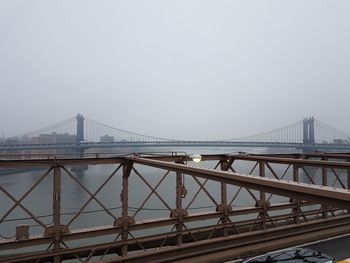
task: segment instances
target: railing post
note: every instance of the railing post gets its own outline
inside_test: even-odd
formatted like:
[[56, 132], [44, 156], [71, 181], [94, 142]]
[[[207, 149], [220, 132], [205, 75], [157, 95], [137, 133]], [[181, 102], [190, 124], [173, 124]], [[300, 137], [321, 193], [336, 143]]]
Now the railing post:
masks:
[[[270, 205], [268, 201], [266, 201], [266, 194], [264, 191], [260, 191], [260, 200], [257, 202], [256, 207], [263, 210], [262, 213], [260, 210], [259, 214], [259, 218], [262, 219], [262, 229], [265, 230], [266, 228], [266, 220], [268, 216], [267, 215], [267, 209], [269, 205]], [[263, 161], [259, 161], [259, 176], [264, 177], [266, 176], [265, 171], [265, 162]]]
[[[224, 224], [230, 222], [228, 214], [230, 210], [231, 212], [232, 210], [232, 209], [227, 203], [227, 184], [225, 183], [220, 183], [221, 201], [221, 203], [216, 209], [217, 212], [223, 212], [224, 214], [225, 215], [221, 218], [221, 222]], [[222, 160], [220, 164], [220, 169], [223, 171], [228, 171], [230, 164], [227, 160]], [[224, 229], [224, 236], [226, 236], [228, 235], [226, 226]]]
[[[177, 171], [176, 172], [176, 209], [172, 210], [170, 214], [171, 219], [172, 218], [176, 218], [177, 219], [176, 228], [177, 233], [178, 231], [177, 238], [177, 243], [178, 245], [182, 245], [183, 241], [183, 234], [182, 232], [184, 228], [183, 222], [183, 218], [188, 215], [184, 208], [183, 210], [182, 203], [182, 199], [186, 197], [187, 191], [184, 185], [183, 179], [182, 178], [183, 176], [181, 172]], [[184, 160], [182, 160], [174, 162], [180, 164], [184, 164]]]
[[128, 245], [127, 244], [129, 231], [128, 230], [128, 226], [135, 223], [134, 219], [128, 215], [128, 196], [129, 190], [128, 188], [129, 184], [128, 180], [133, 166], [133, 162], [131, 161], [126, 161], [123, 165], [122, 186], [121, 194], [120, 194], [122, 205], [122, 216], [118, 218], [114, 224], [120, 227], [122, 227], [121, 240], [122, 238], [122, 247], [121, 256], [125, 257], [126, 256], [127, 256], [128, 249]]
[[[61, 249], [61, 235], [64, 234], [69, 233], [69, 229], [66, 225], [62, 225], [60, 215], [61, 217], [61, 165], [56, 162], [56, 159], [54, 159], [53, 168], [53, 188], [52, 209], [53, 221], [53, 225], [49, 226], [45, 229], [44, 236], [47, 237], [54, 237], [53, 246], [53, 250], [56, 251]], [[62, 262], [60, 256], [55, 256], [53, 262], [56, 263]]]
[[[227, 199], [227, 187], [226, 183], [221, 183], [221, 203], [222, 209], [224, 213], [224, 217], [222, 219], [222, 223], [226, 224], [227, 223], [229, 222], [228, 214]], [[226, 226], [224, 229], [224, 236], [226, 236], [228, 235]]]
[[227, 211], [227, 187], [226, 183], [221, 183], [221, 202], [222, 208], [225, 214], [225, 221], [226, 223]]
[[[259, 176], [264, 177], [265, 177], [265, 163], [263, 161], [259, 161]], [[266, 193], [262, 191], [260, 191], [260, 199], [262, 200], [266, 200]]]
[[[328, 185], [327, 174], [327, 169], [326, 167], [322, 167], [322, 186], [326, 186]], [[327, 218], [328, 217], [328, 213], [327, 211], [323, 211], [322, 214], [323, 218]], [[322, 204], [321, 207], [322, 210], [329, 208], [328, 207]], [[329, 160], [327, 158], [322, 158], [321, 160], [325, 161]]]
[[[61, 248], [61, 230], [60, 232], [61, 224], [60, 220], [61, 200], [61, 170], [60, 166], [56, 165], [56, 160], [54, 166], [53, 188], [53, 213], [54, 235], [54, 240], [53, 247], [55, 251], [60, 250]], [[54, 263], [59, 263], [62, 261], [61, 260], [60, 256], [55, 256], [54, 259]]]
[[[295, 205], [292, 210], [292, 214], [294, 215], [294, 221], [297, 225], [298, 224], [300, 223], [299, 216], [300, 210], [301, 212], [300, 205], [300, 201], [299, 201], [295, 199], [291, 199], [291, 202]], [[294, 163], [293, 168], [293, 181], [295, 182], [299, 182], [299, 165], [295, 165]]]
[[176, 230], [181, 232], [177, 235], [177, 243], [178, 245], [182, 245], [182, 233], [183, 227], [182, 208], [182, 175], [180, 172], [176, 172], [176, 208], [178, 217], [178, 221], [176, 226]]

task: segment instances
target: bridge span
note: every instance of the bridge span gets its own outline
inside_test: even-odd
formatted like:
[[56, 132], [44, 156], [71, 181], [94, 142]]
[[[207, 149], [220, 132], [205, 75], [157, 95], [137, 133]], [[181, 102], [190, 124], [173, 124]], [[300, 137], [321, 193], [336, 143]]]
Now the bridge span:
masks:
[[0, 145], [0, 152], [6, 153], [7, 152], [21, 151], [50, 150], [72, 150], [78, 152], [84, 151], [90, 149], [126, 148], [167, 148], [171, 149], [189, 147], [206, 147], [219, 148], [219, 147], [234, 148], [288, 148], [300, 150], [305, 152], [318, 151], [335, 151], [350, 152], [350, 143], [319, 143], [307, 144], [296, 142], [265, 142], [243, 141], [183, 141], [177, 140], [173, 141], [169, 140], [170, 141], [129, 141], [107, 142], [58, 143], [42, 144], [30, 144], [8, 145]]
[[267, 132], [245, 137], [210, 140], [182, 140], [162, 138], [150, 136], [128, 131], [110, 126], [85, 118], [79, 113], [77, 116], [36, 131], [29, 132], [13, 138], [9, 138], [5, 140], [0, 138], [0, 152], [5, 153], [10, 152], [29, 153], [71, 153], [72, 150], [82, 155], [85, 150], [92, 149], [125, 148], [125, 147], [134, 148], [154, 148], [197, 147], [254, 147], [277, 148], [291, 148], [301, 150], [305, 152], [316, 151], [350, 151], [350, 133], [345, 132], [310, 117], [284, 127]]
[[[28, 185], [19, 192], [17, 186], [5, 182], [0, 185], [0, 198], [3, 205], [0, 211], [0, 262], [60, 262], [72, 259], [87, 262], [185, 262], [190, 261], [215, 262], [228, 260], [350, 233], [350, 154], [338, 153], [282, 154], [259, 155], [253, 154], [233, 154], [203, 155], [200, 163], [194, 163], [191, 156], [175, 152], [167, 154], [92, 155], [79, 158], [70, 158], [66, 156], [53, 156], [45, 158], [16, 159], [12, 156], [0, 160], [0, 168], [41, 168], [27, 181], [23, 174], [19, 178]], [[72, 211], [66, 211], [67, 203], [72, 201], [66, 197], [68, 187], [74, 185], [74, 192], [86, 198]], [[75, 174], [73, 168], [79, 165], [88, 165], [93, 172], [95, 167], [109, 167], [96, 173], [86, 174]], [[31, 197], [40, 185], [45, 183], [44, 193], [38, 200], [40, 209], [36, 209]], [[89, 177], [98, 178], [98, 184], [91, 184]], [[43, 214], [44, 207], [49, 209]]]

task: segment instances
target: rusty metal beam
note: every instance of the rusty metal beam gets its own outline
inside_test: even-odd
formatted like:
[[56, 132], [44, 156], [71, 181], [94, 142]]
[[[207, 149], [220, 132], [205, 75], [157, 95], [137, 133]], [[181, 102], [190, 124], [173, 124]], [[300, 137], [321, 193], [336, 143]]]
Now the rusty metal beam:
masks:
[[[335, 234], [340, 235], [350, 230], [350, 225], [337, 226], [335, 225], [329, 228], [309, 231], [305, 230], [300, 230], [296, 233], [292, 235], [286, 230], [281, 230], [277, 236], [276, 233], [262, 233], [256, 236], [256, 238], [252, 243], [243, 238], [240, 240], [227, 240], [224, 238], [218, 238], [209, 242], [198, 242], [197, 246], [185, 246], [181, 248], [181, 253], [175, 248], [169, 248], [159, 251], [148, 252], [143, 255], [142, 260], [155, 263], [160, 262], [189, 263], [196, 262], [207, 263], [222, 262], [239, 258], [243, 256], [260, 254], [266, 252], [291, 246], [299, 245], [305, 243], [317, 240], [331, 237]], [[138, 255], [132, 257], [123, 259], [117, 258], [102, 261], [101, 263], [121, 262], [136, 263], [142, 258]]]
[[[325, 157], [337, 159], [350, 159], [350, 154], [330, 154], [288, 155], [269, 155], [247, 154], [215, 154], [213, 155], [202, 155], [202, 160], [205, 161], [224, 160], [231, 159], [251, 161], [262, 161], [271, 163], [288, 164], [294, 164], [318, 167], [339, 168], [350, 168], [350, 163], [345, 161], [329, 161], [319, 160], [301, 159], [301, 157], [306, 156]], [[152, 159], [170, 162], [181, 161], [191, 161], [190, 156], [184, 154], [180, 155], [159, 155], [135, 154], [108, 156], [102, 154], [97, 157], [75, 158], [56, 158], [56, 165], [82, 165], [87, 164], [91, 165], [106, 164], [124, 163], [126, 158], [138, 156], [147, 159]], [[0, 167], [12, 168], [13, 167], [43, 167], [52, 166], [54, 161], [53, 159], [49, 159], [41, 158], [42, 159], [22, 160], [19, 159], [15, 160], [10, 160], [0, 159]]]
[[[122, 227], [120, 226], [107, 225], [107, 226], [96, 227], [76, 230], [73, 230], [68, 233], [66, 233], [61, 236], [63, 241], [69, 241], [83, 239], [87, 239], [93, 237], [117, 234], [122, 232]], [[12, 249], [14, 245], [18, 248], [47, 244], [48, 244], [54, 241], [54, 237], [35, 236], [26, 240], [17, 240], [13, 239], [7, 240], [0, 240], [0, 250]], [[134, 224], [129, 226], [130, 231], [146, 230], [158, 227], [167, 226], [176, 224], [177, 219], [173, 218], [163, 218], [155, 220], [144, 220], [138, 221]], [[184, 223], [188, 223], [214, 219], [218, 219], [224, 216], [224, 212], [205, 212], [207, 213], [190, 214], [183, 218]], [[251, 207], [245, 208], [236, 208], [232, 211], [228, 211], [228, 216], [232, 217], [253, 214], [261, 212], [263, 208]], [[272, 205], [268, 207], [268, 211], [278, 211], [287, 210], [295, 207], [296, 205], [292, 203], [280, 203], [282, 204]], [[304, 206], [313, 205], [308, 202], [302, 202], [301, 205]], [[280, 216], [288, 217], [288, 213]], [[241, 224], [238, 220], [236, 223]]]
[[[262, 252], [268, 250], [280, 248], [287, 245], [295, 245], [323, 238], [330, 237], [350, 232], [350, 216], [346, 215], [337, 218], [323, 219], [313, 222], [309, 222], [297, 225], [282, 226], [271, 229], [255, 231], [247, 233], [237, 234], [225, 237], [215, 237], [210, 240], [204, 240], [196, 242], [184, 243], [180, 248], [176, 246], [176, 239], [177, 231], [173, 232], [155, 235], [147, 237], [130, 239], [126, 242], [131, 250], [140, 249], [138, 244], [142, 243], [145, 248], [154, 248], [165, 238], [169, 239], [167, 246], [161, 249], [137, 254], [133, 254], [126, 257], [118, 257], [103, 262], [140, 262], [140, 260], [148, 262], [166, 262], [194, 257], [211, 253], [232, 251], [230, 259], [245, 253], [257, 251]], [[87, 257], [93, 249], [95, 255], [101, 255], [107, 248], [115, 252], [121, 249], [123, 242], [119, 241], [113, 242], [76, 248], [63, 249], [60, 251], [54, 251], [35, 253], [13, 257], [0, 258], [0, 263], [27, 262], [35, 262], [39, 259], [46, 261], [50, 261], [56, 256], [61, 256], [62, 259], [70, 259], [74, 258], [74, 253], [80, 257]], [[191, 234], [189, 229], [184, 232], [184, 240]], [[254, 250], [254, 246], [260, 244], [259, 249]], [[211, 258], [211, 262], [218, 262]], [[221, 229], [226, 226], [222, 225]]]
[[44, 159], [22, 160], [6, 160], [0, 159], [0, 168], [34, 168], [49, 167], [55, 164], [60, 166], [81, 165], [102, 165], [109, 164], [124, 163], [126, 158], [120, 157], [110, 157], [106, 158], [86, 158], [64, 159], [55, 159], [57, 160], [49, 159]]
[[350, 192], [342, 189], [320, 186], [282, 180], [278, 180], [270, 178], [263, 178], [255, 176], [249, 176], [235, 173], [231, 173], [222, 171], [212, 170], [172, 163], [136, 157], [127, 157], [136, 163], [163, 169], [174, 171], [179, 171], [183, 173], [219, 182], [224, 182], [233, 185], [243, 186], [244, 187], [257, 190], [297, 199], [300, 200], [304, 200], [320, 204], [328, 205], [332, 207], [350, 209]]
[[288, 165], [289, 164], [307, 166], [318, 167], [337, 168], [341, 168], [346, 169], [350, 167], [350, 163], [343, 161], [342, 162], [338, 161], [315, 160], [307, 159], [296, 159], [288, 158], [272, 157], [264, 155], [262, 156], [258, 155], [242, 154], [238, 155], [227, 155], [226, 154], [227, 158], [233, 158], [237, 160], [256, 161], [262, 161], [272, 163], [280, 164], [284, 164]]
[[[202, 161], [217, 161], [230, 164], [236, 160], [248, 161], [258, 163], [260, 176], [250, 176], [232, 172], [205, 169], [183, 165], [191, 160], [187, 154], [156, 155], [152, 154], [133, 154], [125, 156], [117, 155], [113, 156], [109, 155], [75, 159], [66, 158], [27, 160], [0, 160], [0, 167], [12, 168], [41, 167], [55, 167], [53, 199], [54, 235], [33, 236], [26, 240], [0, 240], [0, 251], [55, 243], [55, 250], [38, 252], [9, 258], [0, 258], [0, 262], [35, 262], [39, 259], [59, 262], [61, 260], [82, 257], [92, 258], [93, 256], [114, 253], [125, 256], [115, 261], [148, 259], [156, 262], [164, 257], [168, 260], [190, 260], [194, 257], [210, 259], [229, 252], [221, 250], [225, 248], [242, 253], [249, 248], [258, 248], [261, 244], [253, 243], [257, 240], [274, 243], [274, 248], [288, 244], [294, 240], [316, 239], [321, 236], [336, 235], [340, 230], [350, 232], [350, 215], [344, 216], [344, 210], [336, 211], [335, 207], [350, 210], [350, 190], [332, 188], [326, 186], [327, 169], [333, 171], [339, 180], [337, 169], [345, 169], [348, 175], [347, 182], [343, 182], [343, 186], [350, 186], [350, 154], [328, 154], [329, 162], [324, 154], [317, 154], [257, 155], [244, 154], [226, 155], [204, 155]], [[177, 211], [182, 212], [181, 198], [182, 194], [181, 174], [185, 174], [218, 182], [221, 187], [221, 205], [227, 203], [225, 185], [230, 184], [262, 192], [260, 200], [265, 200], [265, 192], [289, 197], [297, 202], [278, 204], [269, 204], [265, 206], [228, 209], [219, 209], [215, 212], [191, 214], [185, 208], [183, 217], [167, 218], [134, 222], [128, 214], [127, 188], [127, 175], [123, 183], [123, 210], [122, 217], [115, 221], [114, 225], [68, 231], [61, 231], [60, 218], [60, 169], [69, 173], [64, 166], [77, 165], [92, 165], [119, 164], [127, 167], [131, 162], [157, 168], [175, 172], [178, 176], [177, 195]], [[322, 168], [323, 186], [310, 185], [297, 182], [298, 168], [317, 167]], [[66, 247], [65, 241], [86, 239], [117, 234], [122, 237], [120, 241], [73, 248]], [[272, 163], [288, 165], [287, 169], [293, 165], [293, 177], [296, 182], [285, 181], [270, 167]], [[177, 224], [177, 230], [134, 239], [133, 231], [144, 231]], [[186, 223], [220, 218], [218, 225], [187, 229]], [[242, 215], [257, 215], [263, 212], [266, 217], [240, 221], [229, 218]], [[316, 203], [324, 205], [319, 209], [303, 212], [300, 207]], [[288, 232], [303, 233], [302, 237], [282, 235], [288, 228]], [[275, 178], [265, 178], [265, 166], [272, 172]], [[269, 216], [268, 211], [285, 211], [277, 216]], [[154, 187], [147, 184], [157, 196], [156, 189], [162, 180]], [[255, 230], [257, 225], [264, 226], [265, 231]], [[88, 192], [92, 198], [107, 181], [94, 193]], [[200, 183], [201, 188], [206, 193], [205, 183]], [[143, 249], [151, 249], [152, 252], [142, 253]], [[16, 204], [22, 201], [11, 198]], [[297, 223], [292, 221], [293, 217], [298, 218]], [[124, 175], [130, 173], [131, 165]], [[134, 252], [142, 252], [139, 257]], [[311, 158], [322, 158], [322, 160], [309, 159]], [[266, 245], [261, 249], [269, 249]], [[331, 216], [325, 216], [329, 212]], [[214, 200], [218, 208], [218, 203]]]

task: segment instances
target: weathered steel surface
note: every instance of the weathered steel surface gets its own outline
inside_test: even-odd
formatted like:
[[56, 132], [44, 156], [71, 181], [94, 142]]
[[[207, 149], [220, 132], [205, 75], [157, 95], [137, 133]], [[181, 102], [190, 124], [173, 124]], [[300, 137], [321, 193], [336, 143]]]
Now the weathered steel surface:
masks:
[[[328, 219], [323, 219], [316, 222], [311, 222], [303, 224], [278, 227], [267, 230], [261, 230], [231, 235], [227, 237], [220, 236], [219, 232], [223, 230], [223, 226], [217, 228], [219, 233], [210, 239], [204, 239], [206, 232], [213, 230], [209, 228], [202, 228], [183, 231], [183, 236], [185, 243], [181, 246], [177, 246], [177, 231], [170, 233], [160, 234], [142, 238], [137, 238], [127, 241], [130, 251], [141, 249], [137, 245], [141, 243], [145, 248], [152, 249], [147, 253], [132, 254], [127, 257], [116, 257], [111, 260], [107, 260], [104, 262], [140, 262], [141, 259], [145, 262], [166, 262], [191, 258], [204, 255], [211, 262], [218, 262], [217, 252], [224, 253], [225, 257], [220, 260], [226, 260], [236, 258], [242, 255], [262, 251], [271, 250], [303, 243], [318, 239], [339, 235], [345, 232], [350, 232], [350, 216], [341, 216], [343, 217]], [[0, 262], [8, 263], [15, 262], [35, 262], [39, 259], [46, 261], [51, 261], [55, 256], [59, 256], [63, 259], [71, 259], [75, 258], [74, 254], [80, 257], [86, 257], [93, 250], [96, 255], [102, 255], [106, 249], [110, 249], [115, 252], [121, 251], [124, 241], [117, 241], [108, 243], [89, 246], [83, 246], [79, 248], [73, 248], [57, 251], [52, 251], [14, 257], [8, 257], [0, 260]], [[189, 242], [191, 232], [196, 233], [202, 233], [203, 238], [198, 238], [198, 242]], [[154, 247], [158, 247], [164, 238], [168, 239], [167, 243], [160, 249], [152, 250]], [[209, 255], [213, 253], [215, 256]]]
[[[263, 178], [256, 176], [248, 176], [241, 174], [212, 170], [172, 163], [169, 163], [161, 161], [135, 157], [127, 157], [137, 163], [163, 169], [175, 171], [180, 171], [187, 174], [220, 182], [224, 182], [228, 184], [242, 186], [251, 189], [259, 190], [280, 195], [322, 204], [325, 204], [333, 207], [350, 209], [350, 193], [348, 190], [336, 189], [329, 187], [307, 184], [298, 182], [286, 181], [269, 178]], [[287, 160], [283, 160], [284, 164]]]
[[[36, 252], [23, 252], [10, 256], [0, 256], [0, 262], [39, 262], [48, 261], [59, 262], [68, 259], [76, 259], [93, 262], [100, 259], [106, 262], [165, 262], [169, 261], [188, 262], [215, 262], [245, 255], [293, 245], [350, 232], [350, 191], [350, 154], [327, 153], [268, 155], [240, 154], [202, 155], [202, 161], [216, 161], [213, 169], [193, 167], [186, 164], [192, 159], [184, 154], [150, 154], [118, 156], [91, 155], [85, 158], [69, 158], [62, 156], [29, 160], [0, 160], [0, 167], [10, 168], [33, 167], [47, 168], [34, 184], [19, 197], [12, 195], [4, 186], [0, 186], [0, 192], [14, 203], [12, 207], [0, 216], [0, 225], [18, 207], [43, 229], [43, 234], [34, 236], [23, 233], [17, 238], [0, 238], [0, 251], [13, 254], [19, 249], [45, 245], [48, 249], [40, 249]], [[24, 204], [25, 200], [41, 182], [52, 175], [52, 224], [47, 224]], [[61, 183], [62, 173], [75, 182], [89, 198], [67, 223], [62, 225], [61, 198], [63, 191]], [[93, 192], [66, 168], [73, 165], [105, 165], [107, 164], [117, 165], [116, 169], [104, 179], [101, 185]], [[72, 224], [82, 213], [93, 199], [111, 219], [111, 224], [91, 228], [71, 229]], [[121, 214], [115, 215], [97, 196], [115, 176], [121, 176]], [[131, 175], [140, 179], [149, 193], [133, 213], [129, 211], [129, 198], [133, 193], [129, 184]], [[143, 219], [137, 219], [138, 213], [144, 209], [144, 205], [152, 197], [157, 198], [164, 206], [168, 213], [167, 217]], [[175, 190], [172, 204], [163, 197], [157, 188], [170, 176], [175, 176], [175, 183], [171, 188]], [[195, 212], [190, 210], [191, 204], [199, 197], [199, 193], [204, 194], [213, 205], [210, 211], [206, 210]], [[148, 177], [142, 174], [141, 166], [158, 168], [165, 171], [156, 184], [148, 181]], [[236, 207], [237, 196], [243, 188], [252, 201], [247, 207]], [[254, 166], [248, 174], [238, 173], [239, 166], [234, 166], [239, 161], [250, 162]], [[191, 193], [185, 184], [185, 177], [192, 179], [198, 188]], [[207, 186], [207, 182], [216, 182], [218, 194], [213, 194]], [[289, 201], [273, 203], [272, 195], [288, 197]], [[113, 242], [99, 242], [97, 237], [112, 237]], [[234, 195], [229, 195], [229, 187], [233, 186], [237, 187]], [[302, 172], [309, 183], [300, 183], [300, 177]], [[141, 237], [134, 236], [139, 230], [149, 234]], [[81, 240], [78, 246], [68, 246], [69, 242]], [[83, 245], [85, 240], [91, 241], [97, 239], [93, 245]], [[283, 180], [288, 172], [291, 176], [291, 181]], [[112, 260], [103, 258], [109, 254], [115, 255]], [[281, 165], [285, 168], [277, 170], [274, 165]], [[174, 227], [169, 231], [161, 228], [166, 227]], [[26, 231], [27, 227], [17, 229]], [[316, 181], [321, 181], [320, 185], [316, 185]], [[309, 171], [310, 166], [316, 171]], [[201, 223], [214, 221], [218, 223]]]

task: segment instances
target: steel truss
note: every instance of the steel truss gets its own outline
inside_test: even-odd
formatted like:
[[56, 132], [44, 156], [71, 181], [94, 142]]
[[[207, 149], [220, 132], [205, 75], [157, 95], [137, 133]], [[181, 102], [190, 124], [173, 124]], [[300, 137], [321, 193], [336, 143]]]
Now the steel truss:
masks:
[[[22, 160], [0, 160], [0, 167], [9, 168], [42, 168], [46, 169], [29, 188], [18, 197], [0, 184], [0, 194], [13, 205], [0, 216], [0, 235], [1, 227], [15, 210], [19, 209], [42, 230], [41, 234], [31, 235], [25, 226], [13, 225], [16, 230], [15, 237], [1, 237], [0, 242], [0, 262], [59, 262], [70, 259], [77, 259], [82, 262], [138, 262], [142, 259], [154, 262], [178, 261], [186, 262], [195, 258], [203, 262], [226, 260], [342, 234], [350, 233], [350, 161], [350, 154], [338, 154], [316, 153], [308, 154], [256, 155], [240, 153], [221, 155], [203, 155], [202, 161], [211, 165], [212, 169], [192, 165], [190, 157], [182, 154], [134, 155], [70, 159], [66, 158]], [[47, 178], [52, 178], [51, 216], [52, 222], [47, 223], [25, 203], [29, 196]], [[113, 171], [93, 190], [86, 186], [68, 167], [78, 165], [115, 165]], [[68, 179], [81, 189], [88, 198], [67, 220], [62, 210], [62, 179]], [[93, 201], [111, 224], [78, 229], [74, 225]], [[120, 181], [120, 211], [114, 211], [100, 197], [100, 193], [117, 177]], [[130, 207], [130, 197], [134, 194], [130, 187], [131, 179], [144, 186], [147, 192], [137, 207]], [[153, 197], [162, 205], [162, 216], [155, 218], [142, 218], [142, 214]], [[171, 177], [174, 184], [170, 186], [174, 194], [170, 201], [161, 189]], [[242, 162], [250, 164], [248, 172], [240, 173]], [[249, 199], [249, 204], [242, 207], [237, 205], [242, 198]], [[205, 197], [209, 206], [195, 208]], [[158, 171], [151, 176], [145, 172], [145, 168]], [[100, 238], [109, 237], [110, 241], [101, 242]], [[218, 188], [213, 192], [213, 185]]]

